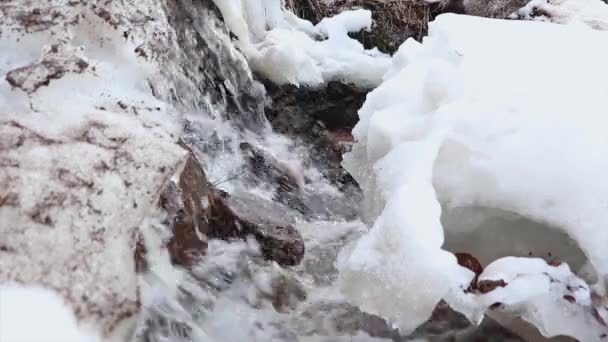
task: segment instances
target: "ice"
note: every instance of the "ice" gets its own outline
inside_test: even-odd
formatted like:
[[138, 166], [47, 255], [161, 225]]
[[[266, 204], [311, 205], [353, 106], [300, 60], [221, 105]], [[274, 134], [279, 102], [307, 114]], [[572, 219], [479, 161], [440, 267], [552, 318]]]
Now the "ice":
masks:
[[224, 17], [229, 28], [238, 38], [237, 44], [248, 60], [253, 70], [277, 84], [290, 84], [310, 86], [320, 86], [330, 81], [339, 81], [369, 88], [377, 86], [390, 65], [390, 57], [375, 50], [365, 50], [361, 43], [347, 36], [348, 32], [354, 32], [364, 29], [370, 29], [372, 21], [370, 11], [361, 9], [343, 12], [333, 17], [324, 19], [315, 26], [305, 20], [298, 18], [292, 13], [281, 7], [280, 0], [268, 0], [257, 2], [242, 0], [214, 0]]
[[326, 37], [347, 38], [347, 33], [351, 32], [355, 33], [365, 29], [365, 30], [370, 31], [372, 20], [371, 15], [371, 11], [362, 9], [358, 9], [359, 10], [344, 11], [332, 17], [322, 19], [316, 27], [322, 35]]
[[100, 342], [99, 337], [92, 334], [83, 327], [79, 327], [72, 312], [57, 293], [40, 287], [25, 287], [17, 285], [1, 285], [0, 290], [0, 341], [9, 342]]
[[[608, 34], [582, 25], [569, 26], [538, 22], [506, 21], [454, 15], [440, 15], [430, 26], [429, 36], [420, 44], [410, 40], [402, 45], [381, 85], [369, 94], [359, 113], [360, 121], [353, 131], [356, 141], [353, 151], [345, 156], [344, 164], [360, 184], [365, 194], [365, 220], [373, 224], [372, 229], [340, 257], [341, 284], [344, 294], [363, 309], [389, 319], [404, 331], [410, 331], [429, 317], [436, 303], [443, 299], [474, 322], [479, 322], [491, 304], [501, 302], [504, 311], [535, 324], [546, 337], [563, 334], [587, 341], [599, 340], [606, 329], [591, 315], [597, 306], [590, 301], [590, 293], [600, 296], [605, 293], [604, 283], [608, 274], [608, 232], [604, 227], [608, 219], [608, 187], [603, 180], [608, 164], [600, 151], [608, 147], [606, 108], [608, 70], [604, 66], [608, 56]], [[473, 274], [458, 265], [452, 254], [444, 250], [444, 231], [451, 228], [441, 224], [442, 207], [449, 209], [476, 207], [501, 210], [562, 231], [576, 242], [589, 261], [586, 273], [598, 273], [598, 283], [590, 285], [572, 273], [567, 265], [549, 266], [544, 260], [531, 258], [505, 258], [490, 264], [480, 279], [502, 278], [508, 284], [485, 294], [464, 292]]]
[[608, 4], [601, 0], [532, 0], [526, 4], [523, 8], [512, 14], [509, 18], [544, 21], [548, 21], [562, 24], [579, 25], [586, 25], [595, 29], [608, 30]]

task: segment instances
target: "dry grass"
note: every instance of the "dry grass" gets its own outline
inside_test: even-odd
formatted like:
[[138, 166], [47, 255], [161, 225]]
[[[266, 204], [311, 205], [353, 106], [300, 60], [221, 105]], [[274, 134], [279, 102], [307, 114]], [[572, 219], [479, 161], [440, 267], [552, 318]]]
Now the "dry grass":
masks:
[[395, 51], [401, 43], [410, 37], [420, 40], [427, 33], [428, 23], [431, 19], [431, 9], [429, 4], [422, 0], [338, 0], [328, 6], [321, 0], [286, 0], [286, 6], [297, 15], [314, 23], [319, 22], [322, 18], [334, 15], [347, 9], [362, 8], [371, 10], [374, 21], [374, 26], [371, 32], [361, 32], [355, 35], [367, 48], [377, 47], [382, 51], [391, 53]]
[[331, 11], [331, 6], [327, 6], [320, 0], [285, 0], [286, 7], [300, 17], [309, 20], [315, 24], [319, 22], [322, 18], [326, 17]]

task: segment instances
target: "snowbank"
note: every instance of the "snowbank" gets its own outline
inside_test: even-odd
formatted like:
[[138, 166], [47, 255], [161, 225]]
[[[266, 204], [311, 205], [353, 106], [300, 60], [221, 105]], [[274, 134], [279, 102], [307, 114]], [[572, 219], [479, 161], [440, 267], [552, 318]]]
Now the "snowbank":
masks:
[[[360, 120], [353, 133], [357, 141], [352, 152], [346, 155], [344, 164], [357, 180], [365, 193], [366, 218], [374, 227], [340, 258], [341, 286], [345, 295], [364, 310], [389, 318], [403, 330], [410, 331], [428, 318], [436, 304], [442, 299], [477, 323], [492, 304], [502, 303], [498, 309], [519, 316], [536, 325], [545, 336], [564, 334], [586, 341], [598, 341], [607, 328], [600, 323], [603, 307], [590, 299], [606, 294], [604, 285], [608, 271], [608, 232], [604, 227], [608, 221], [608, 184], [602, 180], [608, 171], [608, 162], [602, 153], [608, 146], [606, 108], [608, 69], [608, 34], [581, 26], [566, 26], [535, 22], [505, 21], [453, 15], [441, 15], [431, 24], [429, 36], [422, 44], [409, 40], [401, 46], [383, 83], [370, 94], [359, 112]], [[458, 265], [455, 257], [444, 249], [444, 231], [453, 228], [442, 219], [442, 205], [445, 211], [469, 207], [493, 208], [517, 214], [547, 226], [559, 228], [574, 240], [586, 255], [598, 281], [592, 286], [573, 274], [566, 264], [555, 268], [536, 258], [500, 258], [489, 266], [479, 280], [505, 281], [504, 286], [485, 282], [487, 293], [465, 292], [474, 276], [473, 272]]]
[[515, 19], [519, 19], [543, 21], [548, 21], [563, 24], [579, 24], [586, 25], [595, 29], [604, 30], [608, 30], [608, 4], [601, 0], [532, 0], [521, 9], [511, 15], [510, 18]]
[[0, 341], [7, 342], [40, 342], [44, 341], [51, 342], [97, 342], [101, 341], [96, 335], [86, 332], [84, 328], [79, 328], [75, 317], [72, 311], [58, 294], [46, 289], [35, 287], [7, 286], [0, 286]]
[[369, 88], [377, 86], [381, 81], [382, 76], [390, 65], [390, 57], [375, 50], [365, 50], [361, 43], [348, 37], [348, 32], [357, 32], [363, 29], [370, 30], [372, 22], [371, 12], [366, 10], [345, 11], [333, 17], [324, 19], [315, 26], [281, 7], [280, 0], [249, 1], [245, 0], [214, 0], [230, 29], [238, 38], [238, 46], [247, 58], [253, 70], [277, 84], [287, 84], [319, 86], [330, 81], [339, 81]]
[[[154, 98], [147, 78], [158, 72], [154, 64], [145, 62], [133, 52], [144, 38], [153, 39], [153, 27], [131, 17], [149, 15], [151, 25], [163, 26], [160, 4], [142, 1], [132, 6], [115, 3], [101, 9], [96, 4], [57, 0], [41, 3], [13, 1], [0, 4], [1, 21], [0, 52], [0, 237], [0, 284], [18, 283], [45, 287], [59, 294], [81, 323], [86, 324], [105, 341], [124, 338], [133, 325], [141, 304], [139, 287], [134, 262], [135, 238], [145, 216], [155, 207], [162, 187], [185, 162], [186, 154], [174, 141], [178, 130], [171, 106]], [[23, 309], [42, 321], [54, 319], [24, 304]], [[37, 326], [28, 320], [19, 322], [31, 329]], [[45, 337], [51, 339], [55, 337], [51, 329]], [[15, 290], [19, 299], [24, 293]], [[125, 31], [115, 29], [114, 25], [122, 27]]]

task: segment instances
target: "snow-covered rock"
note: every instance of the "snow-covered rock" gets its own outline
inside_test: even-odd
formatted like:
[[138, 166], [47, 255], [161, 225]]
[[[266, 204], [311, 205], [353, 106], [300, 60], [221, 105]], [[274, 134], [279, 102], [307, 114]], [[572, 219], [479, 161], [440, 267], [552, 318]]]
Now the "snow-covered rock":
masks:
[[238, 46], [247, 58], [253, 70], [277, 84], [289, 84], [313, 86], [319, 86], [331, 81], [340, 81], [346, 83], [353, 83], [361, 87], [370, 88], [377, 86], [381, 81], [381, 77], [390, 64], [390, 57], [376, 50], [365, 50], [362, 44], [347, 36], [348, 32], [357, 32], [363, 29], [370, 30], [372, 22], [370, 11], [364, 9], [343, 12], [330, 18], [326, 18], [316, 25], [297, 17], [291, 12], [282, 8], [280, 0], [267, 0], [256, 2], [244, 0], [213, 0], [221, 11], [229, 28], [238, 38]]
[[[158, 72], [157, 65], [138, 57], [134, 50], [147, 39], [153, 39], [152, 31], [161, 32], [168, 28], [159, 3], [147, 1], [130, 4], [121, 3], [103, 4], [66, 1], [31, 2], [18, 0], [0, 3], [0, 52], [0, 242], [0, 284], [21, 284], [51, 289], [61, 297], [80, 325], [85, 325], [103, 340], [123, 339], [133, 327], [141, 302], [134, 262], [135, 238], [143, 220], [156, 205], [161, 189], [173, 174], [179, 171], [185, 161], [186, 152], [175, 144], [177, 130], [176, 117], [170, 105], [154, 98], [147, 79]], [[25, 295], [19, 290], [1, 291], [9, 302]], [[17, 322], [34, 330], [42, 317], [31, 316], [32, 322]], [[49, 330], [43, 340], [66, 340]], [[21, 308], [35, 312], [37, 307]], [[40, 294], [43, 306], [47, 297]]]
[[85, 328], [79, 326], [72, 310], [64, 303], [64, 299], [56, 293], [47, 289], [36, 287], [8, 286], [3, 284], [0, 288], [0, 340], [6, 342], [37, 341], [60, 342], [101, 342], [100, 336], [96, 335]]
[[586, 25], [595, 29], [604, 30], [608, 30], [608, 4], [601, 0], [532, 0], [523, 7], [510, 16], [511, 19], [518, 19], [544, 21], [548, 21], [563, 24], [571, 24]]
[[461, 3], [465, 13], [469, 15], [496, 18], [504, 18], [525, 5], [528, 0], [458, 0], [454, 1], [447, 1], [453, 3]]
[[[409, 40], [401, 46], [383, 83], [370, 94], [359, 112], [360, 120], [353, 133], [357, 141], [352, 152], [346, 155], [344, 164], [360, 184], [365, 194], [366, 219], [374, 224], [372, 229], [340, 257], [342, 292], [364, 310], [390, 319], [404, 331], [410, 331], [428, 318], [435, 305], [442, 299], [477, 323], [492, 304], [501, 302], [503, 310], [535, 324], [545, 336], [566, 335], [586, 341], [599, 341], [607, 330], [599, 318], [601, 309], [589, 298], [604, 295], [608, 269], [608, 232], [604, 227], [607, 222], [608, 188], [602, 180], [608, 166], [600, 151], [607, 147], [605, 101], [608, 96], [606, 61], [608, 57], [608, 34], [582, 26], [567, 26], [535, 22], [507, 21], [452, 15], [441, 15], [431, 24], [429, 36], [422, 44]], [[515, 214], [566, 233], [584, 253], [595, 277], [579, 278], [565, 265], [553, 269], [540, 259], [499, 258], [478, 279], [486, 282], [486, 294], [466, 292], [474, 273], [458, 265], [455, 257], [445, 249], [445, 232], [464, 233], [467, 224], [453, 225], [441, 215], [462, 208], [489, 208]]]

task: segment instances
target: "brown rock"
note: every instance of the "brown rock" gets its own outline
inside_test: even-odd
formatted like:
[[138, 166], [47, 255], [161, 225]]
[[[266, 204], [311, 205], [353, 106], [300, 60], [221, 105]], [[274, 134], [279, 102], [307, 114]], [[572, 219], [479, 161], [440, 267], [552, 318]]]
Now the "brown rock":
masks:
[[487, 293], [492, 291], [498, 287], [504, 287], [508, 284], [501, 279], [499, 280], [483, 280], [478, 282], [477, 285], [478, 288], [481, 293]]
[[174, 263], [188, 267], [192, 265], [196, 257], [204, 254], [207, 246], [206, 239], [245, 239], [250, 235], [254, 236], [260, 245], [261, 252], [266, 259], [275, 261], [282, 265], [297, 265], [304, 256], [304, 241], [293, 225], [293, 216], [290, 210], [280, 205], [257, 197], [244, 194], [231, 195], [214, 187], [208, 182], [203, 169], [192, 153], [191, 153], [178, 182], [165, 188], [159, 204], [173, 219], [172, 227], [174, 235], [167, 245]]
[[195, 226], [192, 221], [191, 217], [186, 216], [184, 212], [181, 209], [175, 217], [172, 227], [174, 235], [167, 245], [172, 263], [191, 267], [196, 257], [204, 254], [207, 244], [197, 235]]
[[471, 255], [467, 253], [454, 253], [457, 259], [459, 265], [468, 269], [475, 273], [475, 276], [470, 285], [468, 290], [473, 290], [477, 289], [477, 284], [478, 276], [483, 272], [483, 268], [477, 259]]
[[282, 205], [253, 196], [245, 194], [237, 194], [230, 196], [224, 193], [222, 197], [214, 197], [210, 202], [210, 209], [215, 214], [210, 220], [209, 225], [211, 234], [220, 238], [235, 237], [243, 238], [252, 234], [260, 245], [261, 252], [266, 259], [275, 261], [281, 265], [290, 266], [299, 264], [303, 257], [305, 249], [303, 239], [294, 226], [291, 211]]
[[210, 190], [204, 171], [191, 152], [189, 157], [181, 173], [178, 184], [171, 183], [164, 190], [158, 203], [172, 218], [171, 227], [174, 235], [167, 245], [173, 263], [188, 267], [192, 265], [195, 256], [204, 254], [207, 244], [201, 237], [201, 232], [206, 231], [206, 219], [207, 213], [201, 203]]

